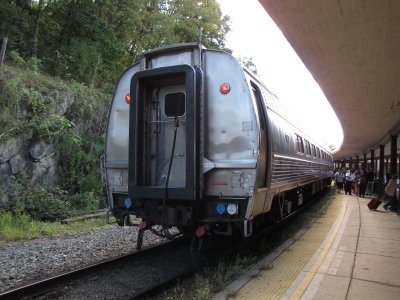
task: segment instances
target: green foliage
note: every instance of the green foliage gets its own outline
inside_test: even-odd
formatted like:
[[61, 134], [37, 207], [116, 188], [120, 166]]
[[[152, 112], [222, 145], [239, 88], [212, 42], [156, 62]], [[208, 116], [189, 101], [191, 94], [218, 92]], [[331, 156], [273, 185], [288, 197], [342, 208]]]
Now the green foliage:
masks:
[[6, 1], [2, 0], [0, 3], [0, 37], [4, 36], [8, 38], [8, 44], [7, 48], [9, 51], [14, 50], [18, 50], [24, 58], [29, 51], [31, 38], [32, 28], [34, 17], [31, 13], [31, 9], [30, 5], [36, 1], [18, 0], [10, 0]]
[[210, 291], [208, 287], [205, 287], [197, 289], [194, 292], [193, 298], [191, 299], [196, 300], [206, 300], [210, 299]]
[[197, 275], [196, 278], [196, 288], [193, 293], [191, 299], [196, 300], [206, 300], [211, 298], [210, 295], [210, 284], [209, 279], [202, 276]]
[[24, 95], [27, 99], [34, 116], [37, 117], [42, 117], [48, 114], [49, 110], [49, 102], [41, 93], [36, 90], [25, 90]]
[[26, 64], [28, 68], [28, 69], [32, 70], [34, 74], [38, 75], [43, 67], [42, 62], [42, 60], [37, 58], [38, 57], [32, 57], [30, 58], [29, 58]]
[[54, 65], [56, 65], [59, 73], [64, 75], [64, 78], [69, 79], [73, 76], [72, 75], [69, 69], [69, 64], [72, 59], [73, 58], [69, 55], [64, 53], [62, 53], [58, 50], [55, 51], [55, 55], [56, 56], [51, 59], [47, 59], [47, 64], [49, 69], [54, 68]]
[[[79, 232], [90, 232], [102, 227], [113, 226], [105, 224], [104, 218], [96, 219], [89, 219], [77, 222], [73, 222], [69, 224], [53, 223], [34, 220], [25, 214], [13, 214], [0, 209], [0, 241], [13, 241], [28, 240], [40, 237], [60, 237], [78, 233]], [[111, 221], [115, 223], [115, 220]]]
[[94, 195], [94, 193], [90, 192], [84, 192], [82, 193], [76, 194], [65, 197], [65, 201], [67, 201], [72, 209], [73, 213], [70, 215], [81, 215], [87, 213], [91, 213], [99, 210], [100, 209], [105, 207], [106, 202], [104, 197]]
[[170, 295], [165, 295], [164, 299], [183, 300], [204, 300], [211, 299], [211, 288], [212, 284], [210, 279], [203, 276], [199, 274], [196, 274], [193, 286], [188, 289], [184, 287], [179, 284], [175, 287]]
[[101, 174], [100, 163], [100, 158], [103, 152], [104, 145], [103, 136], [102, 136], [105, 129], [105, 124], [101, 117], [106, 115], [106, 110], [96, 116], [90, 117], [90, 113], [86, 109], [90, 111], [93, 110], [99, 112], [98, 108], [94, 109], [92, 105], [88, 105], [84, 108], [80, 108], [76, 113], [76, 118], [87, 120], [81, 127], [83, 127], [79, 133], [76, 128], [72, 128], [72, 123], [69, 131], [65, 129], [60, 145], [63, 157], [66, 157], [64, 168], [65, 175], [63, 185], [66, 189], [74, 186], [78, 187], [80, 192], [89, 192], [98, 195], [105, 195], [105, 189]]
[[229, 17], [222, 15], [219, 5], [215, 0], [202, 1], [182, 0], [170, 0], [168, 3], [168, 8], [167, 13], [173, 21], [173, 32], [176, 39], [180, 42], [193, 42], [198, 40], [199, 34], [199, 29], [203, 28], [203, 43], [206, 47], [214, 49], [223, 49], [225, 46], [225, 36], [230, 29], [229, 24]]
[[239, 55], [238, 59], [239, 63], [243, 66], [247, 68], [255, 74], [259, 74], [257, 72], [257, 68], [253, 61], [252, 62], [252, 58], [244, 57], [240, 57]]
[[[2, 112], [0, 112], [5, 119], [1, 118], [0, 123], [3, 125], [2, 121], [4, 120], [4, 127], [2, 126], [3, 131], [8, 131], [17, 126], [20, 127], [21, 122], [24, 123], [27, 119], [33, 127], [42, 122], [40, 121], [47, 118], [54, 109], [51, 97], [48, 97], [49, 89], [65, 89], [65, 85], [61, 84], [58, 86], [52, 82], [50, 87], [43, 76], [34, 76], [33, 72], [27, 70], [23, 70], [19, 68], [14, 68], [6, 67], [4, 74], [4, 80], [0, 84], [0, 108], [2, 108]], [[2, 114], [5, 110], [7, 113]]]
[[23, 86], [21, 81], [17, 78], [12, 78], [6, 81], [0, 85], [1, 96], [0, 105], [3, 109], [8, 107], [12, 113], [12, 117], [16, 118], [20, 117], [23, 93]]
[[226, 284], [245, 272], [254, 262], [256, 259], [256, 257], [245, 257], [247, 256], [242, 257], [237, 255], [233, 262], [225, 262], [219, 263], [216, 269], [210, 276], [211, 279], [217, 289], [221, 289], [222, 287], [226, 286]]
[[98, 66], [102, 60], [101, 55], [98, 51], [96, 44], [90, 41], [83, 41], [73, 40], [70, 53], [72, 58], [71, 70], [75, 75], [76, 79], [81, 80], [88, 83], [92, 86], [96, 83], [92, 80], [95, 80], [97, 73]]
[[53, 114], [45, 118], [34, 118], [36, 133], [39, 139], [43, 139], [56, 140], [60, 139], [64, 135], [70, 136], [75, 134], [71, 129], [73, 125], [72, 126], [72, 122], [65, 118], [54, 114]]
[[99, 177], [92, 175], [86, 175], [88, 176], [79, 177], [78, 180], [78, 184], [80, 192], [86, 193], [97, 194], [102, 194], [102, 193], [104, 189], [104, 182]]
[[0, 211], [0, 240], [24, 240], [33, 238], [38, 236], [35, 233], [38, 227], [38, 222], [33, 221], [30, 217], [25, 214], [14, 215], [10, 212]]
[[66, 191], [59, 188], [50, 188], [42, 186], [36, 186], [28, 188], [23, 188], [23, 186], [16, 184], [14, 189], [17, 195], [11, 200], [7, 204], [5, 208], [15, 216], [20, 216], [25, 215], [33, 220], [44, 221], [53, 221], [63, 219], [74, 216], [92, 213], [98, 211], [98, 210], [106, 207], [106, 199], [104, 195], [93, 192], [83, 192], [70, 195]]
[[[6, 67], [4, 74], [4, 81], [0, 83], [0, 126], [0, 139], [5, 139], [12, 135], [32, 129], [34, 140], [47, 140], [57, 144], [59, 152], [64, 158], [61, 172], [63, 177], [62, 186], [66, 189], [74, 189], [78, 192], [91, 192], [97, 195], [104, 195], [105, 191], [100, 168], [100, 158], [103, 152], [105, 127], [111, 95], [103, 93], [74, 81], [67, 83], [60, 80], [56, 81], [45, 76], [32, 76], [32, 71]], [[57, 100], [62, 92], [73, 94], [74, 102], [63, 116], [56, 114]]]
[[62, 196], [65, 192], [58, 190], [51, 190], [47, 188], [43, 187], [33, 187], [24, 190], [21, 194], [16, 197], [13, 202], [14, 206], [14, 210], [16, 214], [20, 214], [24, 213], [37, 220], [48, 221], [52, 221], [57, 220], [63, 218], [68, 215], [68, 213], [70, 206], [68, 202], [62, 200]]
[[70, 78], [94, 87], [110, 88], [125, 66], [136, 60], [147, 50], [174, 43], [193, 42], [198, 41], [199, 29], [203, 28], [203, 43], [206, 47], [222, 49], [225, 47], [225, 37], [229, 29], [229, 17], [223, 16], [216, 0], [199, 1], [187, 0], [127, 0], [81, 1], [59, 0], [41, 2], [42, 6], [40, 10], [37, 1], [17, 1], [12, 0], [0, 2], [0, 36], [7, 36], [9, 40], [9, 51], [17, 50], [21, 54], [19, 62], [28, 61], [28, 65], [36, 74], [42, 69], [62, 78]]
[[16, 64], [18, 66], [24, 66], [26, 64], [25, 60], [21, 57], [18, 51], [14, 50], [12, 51], [11, 51], [9, 55], [14, 64]]

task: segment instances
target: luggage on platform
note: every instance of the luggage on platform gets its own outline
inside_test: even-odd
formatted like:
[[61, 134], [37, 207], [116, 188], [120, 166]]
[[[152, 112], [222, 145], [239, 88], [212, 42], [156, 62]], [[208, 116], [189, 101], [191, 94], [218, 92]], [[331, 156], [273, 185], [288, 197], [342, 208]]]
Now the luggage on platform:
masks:
[[376, 210], [382, 202], [379, 198], [374, 198], [370, 200], [367, 205], [370, 210]]

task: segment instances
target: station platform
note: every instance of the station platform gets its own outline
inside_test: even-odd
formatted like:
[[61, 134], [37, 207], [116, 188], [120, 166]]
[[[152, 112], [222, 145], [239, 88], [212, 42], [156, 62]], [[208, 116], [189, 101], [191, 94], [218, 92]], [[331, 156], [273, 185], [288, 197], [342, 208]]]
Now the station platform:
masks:
[[400, 217], [396, 212], [385, 211], [382, 205], [375, 211], [368, 209], [367, 204], [372, 197], [361, 198], [353, 195], [346, 195], [342, 194], [336, 194], [325, 215], [318, 219], [307, 228], [302, 229], [293, 237], [253, 267], [244, 275], [229, 285], [226, 289], [215, 296], [214, 300], [229, 299], [311, 299], [360, 300], [375, 299], [396, 300], [400, 299]]

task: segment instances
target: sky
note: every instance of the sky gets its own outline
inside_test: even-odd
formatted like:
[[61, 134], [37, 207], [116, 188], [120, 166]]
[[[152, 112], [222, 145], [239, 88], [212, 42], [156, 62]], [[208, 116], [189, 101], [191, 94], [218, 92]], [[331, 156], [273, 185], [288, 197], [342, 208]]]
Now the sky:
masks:
[[[304, 116], [301, 120], [301, 125], [311, 136], [323, 141], [328, 145], [335, 145], [338, 151], [343, 141], [343, 132], [339, 120], [325, 96], [314, 79], [282, 33], [257, 0], [217, 0], [224, 15], [229, 15], [231, 19], [231, 31], [227, 37], [227, 47], [233, 50], [233, 56], [251, 58], [257, 68], [257, 72], [264, 84], [281, 100], [291, 113]], [[309, 110], [313, 106], [313, 111]]]

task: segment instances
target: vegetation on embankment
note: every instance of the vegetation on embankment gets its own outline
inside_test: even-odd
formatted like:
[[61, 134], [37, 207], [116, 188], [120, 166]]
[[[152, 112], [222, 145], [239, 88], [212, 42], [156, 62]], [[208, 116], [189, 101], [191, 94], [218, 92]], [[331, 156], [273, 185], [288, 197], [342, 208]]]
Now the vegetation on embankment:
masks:
[[15, 241], [25, 241], [40, 238], [57, 238], [83, 232], [91, 232], [100, 228], [105, 228], [114, 227], [116, 223], [114, 219], [110, 220], [110, 224], [107, 224], [104, 217], [100, 218], [90, 218], [85, 220], [81, 220], [77, 222], [72, 222], [68, 224], [62, 224], [58, 222], [39, 221], [32, 218], [25, 214], [16, 215], [11, 212], [0, 210], [0, 244]]
[[[102, 177], [100, 158], [103, 152], [104, 134], [108, 109], [111, 99], [111, 93], [88, 87], [73, 80], [61, 80], [39, 72], [23, 60], [15, 50], [9, 53], [9, 60], [3, 67], [0, 85], [0, 191], [1, 217], [0, 239], [26, 239], [49, 234], [58, 228], [39, 221], [47, 222], [96, 211], [107, 206], [105, 187]], [[36, 154], [34, 149], [37, 145], [44, 147]]]

